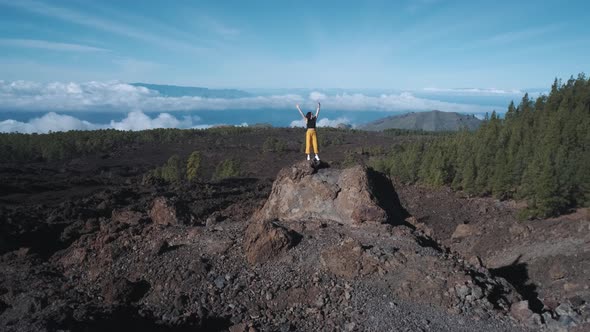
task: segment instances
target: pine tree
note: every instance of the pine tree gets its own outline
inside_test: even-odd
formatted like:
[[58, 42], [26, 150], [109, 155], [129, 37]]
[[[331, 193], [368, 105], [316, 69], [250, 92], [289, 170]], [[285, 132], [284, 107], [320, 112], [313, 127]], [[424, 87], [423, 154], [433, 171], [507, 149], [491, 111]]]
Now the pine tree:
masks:
[[505, 117], [506, 120], [510, 120], [514, 118], [517, 114], [516, 115], [517, 111], [513, 101], [511, 101], [508, 107]]
[[503, 199], [509, 198], [511, 195], [511, 178], [509, 166], [507, 162], [506, 151], [507, 150], [499, 149], [498, 150], [495, 157], [495, 166], [493, 178], [492, 183], [492, 193], [496, 198]]
[[541, 166], [539, 175], [535, 183], [533, 197], [533, 203], [532, 210], [537, 217], [547, 217], [556, 215], [559, 213], [564, 211], [567, 206], [567, 201], [560, 189], [558, 178], [555, 169], [554, 165], [549, 154], [544, 156], [544, 161]]
[[196, 151], [192, 152], [187, 161], [186, 172], [186, 176], [187, 180], [192, 181], [196, 179], [199, 173], [199, 170], [201, 161], [201, 157], [200, 152]]
[[550, 94], [531, 100], [527, 92], [516, 107], [512, 101], [503, 120], [496, 113], [486, 114], [485, 119], [479, 129], [473, 133], [462, 131], [447, 139], [421, 144], [413, 144], [399, 154], [396, 172], [409, 182], [419, 181], [430, 185], [450, 185], [456, 189], [461, 189], [471, 194], [486, 195], [490, 193], [501, 199], [510, 198], [527, 199], [530, 208], [524, 213], [529, 216], [545, 217], [562, 213], [573, 207], [590, 205], [590, 81], [582, 73], [576, 78], [571, 77], [564, 85], [558, 79], [554, 80]]

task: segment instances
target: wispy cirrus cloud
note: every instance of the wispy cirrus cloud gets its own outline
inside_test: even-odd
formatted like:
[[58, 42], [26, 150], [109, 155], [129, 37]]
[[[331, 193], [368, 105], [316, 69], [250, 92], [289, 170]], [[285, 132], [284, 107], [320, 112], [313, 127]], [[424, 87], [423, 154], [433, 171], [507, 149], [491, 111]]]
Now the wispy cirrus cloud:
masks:
[[[549, 25], [526, 28], [526, 29], [507, 31], [502, 32], [465, 43], [461, 45], [457, 45], [450, 48], [450, 49], [463, 51], [468, 50], [492, 48], [497, 48], [501, 46], [517, 43], [525, 43], [535, 38], [541, 38], [547, 34], [554, 32], [562, 28], [562, 25], [558, 24], [549, 24]], [[527, 49], [531, 45], [524, 44]]]
[[0, 46], [4, 46], [24, 48], [40, 49], [54, 51], [77, 52], [110, 52], [110, 50], [98, 47], [90, 46], [81, 44], [58, 42], [50, 41], [46, 40], [28, 39], [20, 39], [0, 38]]
[[551, 25], [533, 27], [525, 29], [505, 32], [493, 35], [478, 42], [485, 45], [497, 45], [520, 41], [535, 37], [542, 36], [549, 32], [557, 30], [562, 26], [558, 24], [549, 24]]
[[211, 17], [205, 16], [201, 16], [199, 19], [200, 24], [206, 29], [222, 37], [235, 37], [240, 34], [240, 30], [236, 28], [230, 26], [222, 22]]
[[72, 9], [53, 5], [38, 1], [30, 0], [11, 1], [7, 0], [0, 0], [0, 5], [13, 7], [36, 14], [95, 29], [146, 42], [158, 46], [197, 52], [201, 52], [207, 48], [196, 46], [190, 42], [173, 39], [169, 36], [161, 36], [147, 32], [129, 25], [119, 23], [115, 21], [102, 18]]

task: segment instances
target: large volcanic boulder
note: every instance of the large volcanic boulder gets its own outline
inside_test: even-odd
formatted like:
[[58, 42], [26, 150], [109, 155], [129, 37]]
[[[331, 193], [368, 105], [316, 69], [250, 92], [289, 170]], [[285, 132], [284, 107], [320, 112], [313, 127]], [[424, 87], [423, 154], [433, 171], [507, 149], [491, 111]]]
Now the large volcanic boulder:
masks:
[[360, 165], [346, 169], [316, 168], [308, 162], [300, 162], [280, 171], [275, 181], [270, 195], [264, 206], [254, 216], [254, 220], [304, 221], [313, 220], [337, 222], [344, 224], [356, 225], [367, 222], [372, 223], [385, 223], [401, 220], [404, 211], [392, 186], [390, 181], [379, 173], [370, 170]]

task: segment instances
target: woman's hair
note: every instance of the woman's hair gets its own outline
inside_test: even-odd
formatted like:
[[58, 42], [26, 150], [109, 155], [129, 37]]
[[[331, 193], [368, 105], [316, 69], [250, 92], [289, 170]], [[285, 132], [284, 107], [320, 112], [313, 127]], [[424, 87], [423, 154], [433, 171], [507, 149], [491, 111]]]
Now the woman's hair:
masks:
[[312, 118], [312, 112], [307, 112], [306, 117], [308, 120]]

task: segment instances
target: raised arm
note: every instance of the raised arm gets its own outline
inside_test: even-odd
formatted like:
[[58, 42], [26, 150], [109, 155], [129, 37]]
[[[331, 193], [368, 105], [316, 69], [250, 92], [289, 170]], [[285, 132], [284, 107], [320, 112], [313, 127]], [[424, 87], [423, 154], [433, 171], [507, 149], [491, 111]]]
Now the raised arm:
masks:
[[304, 118], [306, 121], [307, 119], [304, 115], [300, 108], [299, 104], [297, 104], [296, 107], [297, 108], [299, 112], [303, 119]]
[[317, 106], [316, 113], [316, 118], [319, 116], [320, 110], [321, 105], [319, 101]]

